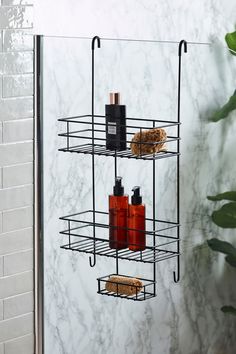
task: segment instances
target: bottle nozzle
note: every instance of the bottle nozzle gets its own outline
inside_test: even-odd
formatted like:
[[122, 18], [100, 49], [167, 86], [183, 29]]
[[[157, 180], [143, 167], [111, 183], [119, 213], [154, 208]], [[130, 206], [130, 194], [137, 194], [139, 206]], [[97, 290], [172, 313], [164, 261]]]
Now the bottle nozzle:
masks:
[[123, 196], [124, 194], [124, 187], [122, 185], [122, 177], [118, 176], [120, 177], [117, 176], [115, 180], [115, 185], [113, 189], [113, 192], [115, 196]]
[[118, 105], [120, 104], [120, 93], [118, 92], [114, 92], [116, 93], [110, 93], [110, 104], [115, 105], [113, 104]]
[[132, 197], [131, 200], [133, 205], [137, 205], [142, 204], [142, 198], [140, 194], [140, 186], [137, 186], [133, 187], [132, 191], [134, 192]]

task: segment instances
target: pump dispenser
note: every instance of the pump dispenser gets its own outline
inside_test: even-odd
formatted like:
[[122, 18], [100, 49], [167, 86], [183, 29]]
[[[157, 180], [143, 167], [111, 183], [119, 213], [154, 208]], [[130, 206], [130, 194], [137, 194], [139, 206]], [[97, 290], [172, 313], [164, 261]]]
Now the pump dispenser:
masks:
[[127, 232], [128, 207], [128, 196], [124, 194], [124, 188], [122, 185], [122, 177], [116, 177], [115, 182], [113, 189], [113, 195], [109, 195], [109, 244], [110, 248], [115, 249], [123, 249], [128, 247]]
[[142, 197], [140, 195], [140, 187], [138, 186], [135, 187], [131, 190], [134, 192], [131, 198], [131, 201], [132, 205], [138, 205], [142, 204]]
[[113, 190], [114, 196], [123, 196], [124, 194], [124, 187], [122, 185], [122, 178], [120, 177], [116, 177], [115, 183], [115, 187], [114, 185]]
[[129, 205], [128, 216], [128, 237], [129, 249], [133, 251], [140, 251], [145, 250], [146, 246], [146, 237], [145, 230], [146, 232], [145, 219], [145, 205], [142, 204], [142, 198], [140, 194], [140, 186], [136, 186], [132, 189], [133, 193], [131, 200], [131, 204]]

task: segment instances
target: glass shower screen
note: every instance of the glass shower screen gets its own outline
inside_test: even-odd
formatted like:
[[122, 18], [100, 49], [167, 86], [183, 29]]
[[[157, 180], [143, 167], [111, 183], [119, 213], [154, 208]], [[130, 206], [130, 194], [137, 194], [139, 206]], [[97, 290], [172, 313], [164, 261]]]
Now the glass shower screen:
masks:
[[[100, 49], [95, 42], [94, 59], [94, 107], [92, 107], [92, 39], [84, 38], [44, 37], [40, 39], [41, 45], [41, 153], [43, 242], [44, 342], [45, 354], [106, 353], [192, 353], [198, 350], [200, 343], [207, 349], [218, 339], [223, 338], [225, 328], [213, 325], [220, 319], [215, 308], [224, 296], [215, 281], [219, 275], [213, 270], [209, 276], [210, 258], [204, 254], [206, 247], [200, 248], [210, 236], [210, 207], [205, 196], [229, 187], [229, 183], [223, 179], [226, 168], [236, 171], [236, 167], [231, 165], [229, 156], [236, 125], [233, 121], [228, 124], [210, 122], [211, 115], [233, 95], [236, 66], [230, 53], [220, 45], [188, 43], [188, 52], [182, 54], [181, 98], [180, 115], [179, 215], [180, 219], [179, 244], [177, 227], [178, 188], [177, 184], [178, 132], [178, 89], [179, 42], [101, 39]], [[131, 195], [133, 186], [140, 185], [147, 218], [147, 248], [142, 255], [138, 252], [109, 250], [108, 196], [113, 193], [115, 175], [121, 176], [126, 194]], [[156, 282], [149, 291], [157, 296], [146, 301], [129, 301], [124, 297], [100, 296], [97, 279], [117, 272], [117, 254], [119, 258], [119, 273], [153, 281], [154, 271]], [[120, 92], [121, 104], [126, 105], [127, 118], [127, 150], [123, 152], [106, 151], [105, 105], [109, 103], [109, 94], [113, 92]], [[157, 126], [164, 126], [167, 133], [167, 151], [161, 152], [163, 158], [139, 156], [134, 157], [130, 151], [130, 142], [134, 133], [142, 129], [153, 129], [153, 120]], [[176, 269], [180, 252], [180, 281], [176, 284], [173, 280], [173, 273]], [[96, 210], [96, 260], [93, 254], [94, 246], [94, 205]], [[166, 222], [157, 236], [154, 232], [155, 220]], [[68, 238], [68, 224], [71, 234], [83, 237], [79, 246], [76, 237]], [[206, 320], [207, 332], [201, 326], [201, 316]], [[214, 294], [215, 301], [209, 301], [210, 294]], [[207, 309], [198, 305], [207, 302]], [[96, 124], [92, 126], [92, 111]], [[155, 190], [153, 194], [153, 177], [155, 181]]]

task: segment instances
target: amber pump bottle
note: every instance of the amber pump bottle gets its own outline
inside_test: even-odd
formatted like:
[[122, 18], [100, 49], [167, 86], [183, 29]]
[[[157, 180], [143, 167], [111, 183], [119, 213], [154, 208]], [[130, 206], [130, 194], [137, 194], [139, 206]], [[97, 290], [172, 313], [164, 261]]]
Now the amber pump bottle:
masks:
[[128, 195], [124, 195], [124, 188], [122, 185], [122, 177], [116, 177], [115, 181], [115, 185], [113, 189], [113, 195], [109, 195], [109, 244], [110, 248], [115, 249], [123, 249], [128, 247], [127, 231], [128, 209]]
[[127, 145], [126, 142], [126, 106], [120, 104], [120, 93], [116, 92], [117, 93], [110, 93], [110, 104], [105, 105], [106, 125], [106, 149], [111, 150], [126, 150]]
[[129, 205], [128, 216], [128, 237], [129, 249], [133, 251], [140, 251], [145, 250], [146, 246], [146, 237], [145, 230], [146, 232], [145, 219], [145, 205], [142, 204], [142, 198], [140, 195], [140, 188], [141, 187], [137, 186], [132, 189], [133, 193], [134, 192], [132, 197], [131, 200], [131, 204]]

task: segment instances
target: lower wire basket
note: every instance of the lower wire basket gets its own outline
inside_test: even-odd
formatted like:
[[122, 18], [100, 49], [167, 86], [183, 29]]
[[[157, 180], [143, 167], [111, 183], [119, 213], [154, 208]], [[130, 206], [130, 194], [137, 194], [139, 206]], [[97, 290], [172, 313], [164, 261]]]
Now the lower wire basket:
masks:
[[[115, 274], [109, 274], [109, 275], [97, 278], [98, 284], [98, 289], [97, 293], [103, 295], [104, 295], [128, 299], [135, 301], [143, 301], [151, 298], [156, 297], [156, 290], [155, 292], [156, 283], [152, 280], [141, 278], [135, 277], [136, 280], [138, 280], [138, 286], [133, 283], [130, 285], [119, 280], [115, 281], [112, 279], [115, 277], [123, 277], [127, 278], [134, 279], [134, 277], [129, 276], [125, 275]], [[121, 292], [125, 290], [126, 294]], [[113, 286], [109, 286], [110, 283]], [[127, 292], [130, 293], [131, 294], [127, 294]]]

